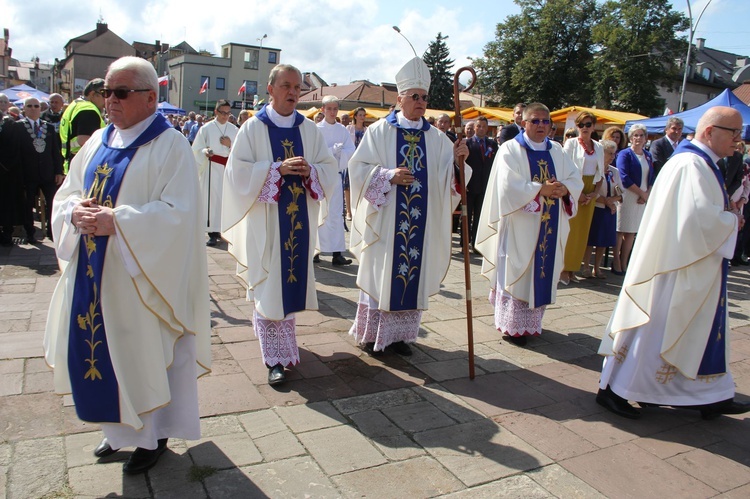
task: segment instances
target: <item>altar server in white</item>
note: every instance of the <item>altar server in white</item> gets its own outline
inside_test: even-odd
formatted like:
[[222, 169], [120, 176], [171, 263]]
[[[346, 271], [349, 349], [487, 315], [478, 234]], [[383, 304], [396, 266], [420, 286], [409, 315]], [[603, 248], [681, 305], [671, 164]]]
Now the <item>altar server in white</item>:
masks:
[[188, 143], [156, 110], [158, 91], [157, 76], [151, 64], [138, 57], [124, 57], [110, 64], [103, 91], [110, 125], [95, 132], [71, 163], [69, 173], [54, 199], [52, 226], [62, 274], [51, 300], [44, 343], [46, 362], [54, 368], [55, 391], [60, 394], [72, 393], [78, 416], [85, 421], [101, 424], [105, 437], [93, 454], [103, 458], [123, 447], [137, 447], [123, 467], [125, 474], [141, 473], [153, 466], [166, 448], [168, 438], [200, 439], [200, 427], [196, 378], [208, 372], [211, 360], [208, 279], [196, 165]]
[[[341, 253], [346, 251], [343, 194], [343, 175], [347, 169], [349, 160], [355, 149], [349, 131], [341, 124], [336, 121], [339, 109], [338, 98], [329, 94], [322, 99], [324, 118], [317, 125], [323, 136], [331, 154], [336, 159], [342, 180], [332, 194], [331, 198], [323, 201], [327, 206], [327, 218], [320, 223], [318, 230], [318, 243], [320, 251], [324, 253], [332, 253], [332, 264], [338, 266], [347, 265], [352, 263], [351, 259], [345, 258]], [[319, 261], [317, 254], [314, 261]]]
[[228, 121], [232, 111], [230, 104], [227, 100], [219, 99], [215, 108], [215, 118], [200, 128], [192, 145], [193, 150], [198, 168], [203, 204], [203, 225], [209, 236], [208, 246], [216, 246], [220, 240], [222, 196], [224, 171], [232, 145], [238, 132], [238, 128]]
[[523, 132], [502, 144], [494, 161], [480, 218], [475, 247], [484, 255], [482, 274], [490, 280], [490, 301], [495, 307], [495, 327], [511, 342], [520, 346], [525, 345], [529, 336], [541, 335], [543, 314], [547, 305], [555, 302], [558, 278], [562, 269], [570, 219], [576, 214], [577, 201], [583, 186], [582, 175], [559, 144], [547, 137], [551, 125], [549, 109], [544, 104], [534, 103], [523, 108]]
[[295, 331], [295, 312], [317, 308], [317, 302], [312, 261], [315, 248], [320, 201], [331, 196], [340, 183], [336, 161], [330, 153], [321, 133], [314, 123], [294, 110], [301, 92], [302, 76], [298, 69], [289, 65], [278, 65], [271, 70], [267, 88], [272, 100], [242, 126], [231, 151], [224, 178], [223, 235], [229, 244], [229, 251], [238, 261], [238, 274], [248, 287], [247, 299], [254, 302], [253, 326], [261, 348], [263, 360], [269, 370], [268, 381], [271, 386], [286, 382], [284, 367], [296, 365], [300, 360]]
[[403, 355], [411, 355], [409, 344], [417, 340], [422, 311], [428, 308], [429, 297], [437, 293], [450, 264], [452, 213], [460, 198], [454, 173], [454, 159], [469, 156], [465, 141], [456, 142], [455, 147], [448, 137], [423, 119], [427, 105], [430, 76], [429, 69], [421, 59], [414, 57], [396, 75], [399, 109], [369, 127], [349, 164], [350, 185], [354, 212], [350, 246], [360, 265], [356, 282], [361, 291], [355, 321], [350, 332], [369, 354], [378, 355], [391, 344], [394, 352]]
[[633, 419], [640, 417], [640, 411], [627, 402], [636, 401], [641, 405], [686, 406], [700, 411], [703, 419], [712, 419], [724, 414], [740, 414], [750, 411], [750, 404], [734, 402], [735, 388], [729, 368], [730, 353], [727, 322], [727, 283], [728, 261], [733, 257], [739, 218], [731, 211], [721, 172], [716, 164], [719, 159], [732, 154], [735, 141], [739, 140], [744, 125], [740, 113], [732, 108], [719, 106], [710, 109], [699, 119], [694, 140], [681, 142], [660, 172], [650, 194], [624, 283], [598, 352], [605, 356], [597, 402], [616, 414]]

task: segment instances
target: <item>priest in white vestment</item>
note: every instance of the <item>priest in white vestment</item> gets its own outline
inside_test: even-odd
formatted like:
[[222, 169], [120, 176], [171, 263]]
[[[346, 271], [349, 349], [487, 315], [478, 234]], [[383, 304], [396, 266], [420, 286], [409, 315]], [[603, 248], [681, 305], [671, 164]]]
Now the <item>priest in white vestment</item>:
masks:
[[385, 118], [370, 126], [349, 163], [349, 172], [354, 214], [350, 238], [351, 251], [359, 261], [357, 284], [361, 291], [355, 320], [350, 332], [369, 354], [377, 355], [390, 345], [395, 352], [405, 356], [412, 353], [409, 344], [417, 340], [422, 311], [428, 308], [429, 297], [437, 293], [450, 265], [452, 212], [459, 201], [453, 164], [458, 157], [468, 157], [468, 150], [464, 141], [453, 144], [450, 139], [423, 119], [426, 108], [430, 77], [429, 69], [421, 59], [413, 58], [396, 75], [399, 111], [393, 111]]
[[644, 405], [685, 406], [700, 410], [703, 419], [712, 419], [722, 414], [738, 414], [750, 411], [750, 404], [734, 402], [735, 388], [729, 368], [730, 357], [726, 283], [729, 259], [733, 257], [739, 218], [731, 211], [721, 172], [716, 164], [718, 159], [731, 154], [734, 143], [740, 137], [743, 121], [739, 112], [731, 108], [718, 106], [707, 111], [699, 121], [693, 141], [682, 141], [661, 171], [652, 189], [640, 227], [627, 274], [599, 350], [605, 357], [597, 400], [600, 405], [621, 416], [636, 419], [641, 413], [628, 400]]
[[227, 100], [219, 99], [215, 108], [215, 118], [199, 129], [192, 146], [198, 168], [203, 204], [203, 226], [209, 237], [208, 246], [216, 246], [220, 240], [223, 181], [224, 171], [232, 145], [238, 132], [238, 128], [228, 120], [232, 110], [230, 104]]
[[278, 65], [271, 71], [267, 88], [272, 100], [241, 127], [231, 151], [224, 178], [224, 198], [222, 216], [223, 236], [229, 244], [229, 251], [238, 262], [238, 276], [246, 283], [248, 290], [247, 299], [254, 302], [253, 326], [261, 347], [262, 357], [269, 370], [268, 383], [273, 386], [286, 382], [284, 368], [298, 364], [300, 360], [296, 339], [295, 313], [304, 310], [318, 309], [312, 260], [315, 249], [321, 199], [330, 197], [340, 183], [336, 161], [330, 153], [322, 135], [314, 123], [295, 111], [301, 88], [302, 76], [298, 69], [289, 65]]
[[576, 214], [577, 201], [583, 186], [582, 175], [559, 144], [547, 138], [551, 124], [548, 108], [539, 102], [527, 106], [523, 111], [523, 132], [502, 144], [494, 161], [482, 210], [475, 246], [483, 256], [482, 275], [490, 280], [490, 301], [494, 306], [496, 328], [511, 342], [520, 346], [525, 345], [529, 336], [541, 335], [543, 314], [547, 305], [555, 302], [558, 278], [562, 269], [570, 219]]
[[71, 163], [70, 172], [54, 198], [52, 224], [62, 274], [51, 300], [44, 343], [46, 361], [54, 370], [55, 393], [72, 395], [80, 419], [101, 424], [105, 437], [93, 454], [103, 458], [124, 447], [137, 447], [123, 467], [125, 474], [142, 473], [154, 465], [166, 448], [168, 438], [200, 439], [200, 426], [196, 379], [209, 371], [211, 359], [208, 278], [196, 167], [188, 142], [156, 110], [158, 90], [157, 74], [147, 60], [127, 56], [110, 64], [103, 91], [111, 125], [94, 133]]
[[[332, 253], [332, 265], [339, 266], [351, 264], [351, 259], [346, 258], [341, 254], [346, 250], [344, 216], [343, 175], [347, 168], [349, 160], [355, 149], [349, 131], [341, 124], [336, 121], [339, 108], [338, 100], [335, 96], [329, 95], [323, 98], [322, 102], [324, 117], [317, 125], [323, 136], [331, 154], [336, 160], [338, 164], [338, 171], [342, 176], [342, 180], [332, 194], [331, 198], [324, 199], [322, 203], [328, 206], [320, 213], [327, 212], [327, 216], [320, 224], [318, 228], [318, 245], [321, 253]], [[320, 257], [316, 255], [313, 261], [318, 262]]]

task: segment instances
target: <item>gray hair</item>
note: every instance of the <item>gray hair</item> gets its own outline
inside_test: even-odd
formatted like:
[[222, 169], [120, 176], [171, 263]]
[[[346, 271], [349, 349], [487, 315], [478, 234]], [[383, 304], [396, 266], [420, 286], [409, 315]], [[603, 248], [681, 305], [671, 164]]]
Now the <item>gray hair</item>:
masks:
[[526, 120], [532, 113], [541, 111], [549, 116], [550, 112], [549, 108], [545, 105], [539, 102], [535, 102], [527, 105], [523, 110], [523, 119]]
[[628, 132], [628, 139], [632, 139], [633, 134], [637, 131], [643, 131], [645, 136], [648, 136], [648, 131], [646, 126], [642, 124], [633, 124], [630, 128]]
[[669, 117], [666, 124], [664, 129], [671, 127], [672, 125], [676, 125], [680, 127], [680, 128], [684, 128], [684, 121], [681, 119], [677, 117]]
[[607, 151], [616, 152], [617, 150], [617, 145], [614, 141], [606, 139], [604, 139], [599, 142], [600, 144], [603, 148], [605, 152]]
[[287, 64], [278, 64], [273, 68], [269, 74], [269, 78], [268, 82], [269, 86], [274, 84], [279, 73], [286, 71], [292, 71], [296, 72], [301, 80], [303, 80], [302, 75], [299, 69], [294, 66]]
[[152, 90], [158, 94], [159, 89], [158, 84], [158, 76], [152, 64], [141, 58], [133, 56], [127, 56], [118, 59], [111, 63], [107, 71], [107, 80], [112, 75], [120, 72], [127, 71], [132, 72], [134, 76], [132, 82], [135, 87]]

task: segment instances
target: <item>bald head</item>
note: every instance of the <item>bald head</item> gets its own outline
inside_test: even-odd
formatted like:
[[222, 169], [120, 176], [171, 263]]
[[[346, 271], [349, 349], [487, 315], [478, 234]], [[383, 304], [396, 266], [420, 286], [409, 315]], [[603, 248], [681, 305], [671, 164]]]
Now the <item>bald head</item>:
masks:
[[717, 106], [708, 110], [701, 118], [698, 123], [696, 128], [695, 139], [706, 145], [716, 154], [721, 157], [729, 156], [733, 154], [736, 141], [740, 139], [742, 128], [742, 116], [738, 111], [729, 107]]

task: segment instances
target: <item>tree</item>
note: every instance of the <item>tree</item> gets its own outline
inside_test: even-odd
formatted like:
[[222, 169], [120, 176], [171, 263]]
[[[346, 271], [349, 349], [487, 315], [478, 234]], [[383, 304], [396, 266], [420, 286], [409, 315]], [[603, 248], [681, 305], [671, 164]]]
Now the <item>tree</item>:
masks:
[[429, 107], [435, 109], [454, 110], [453, 89], [453, 75], [450, 71], [454, 64], [454, 60], [449, 59], [449, 50], [445, 42], [448, 36], [444, 36], [439, 32], [435, 40], [430, 43], [427, 50], [424, 54], [423, 59], [430, 71], [431, 81], [429, 92]]
[[602, 19], [592, 31], [593, 42], [600, 48], [591, 65], [597, 101], [603, 108], [629, 111], [650, 116], [662, 113], [665, 101], [659, 96], [658, 86], [674, 87], [678, 70], [675, 62], [686, 50], [686, 40], [676, 38], [674, 33], [688, 29], [688, 22], [684, 15], [674, 11], [667, 0], [630, 0], [623, 2], [609, 0], [601, 6]]
[[540, 101], [553, 109], [578, 104], [585, 104], [594, 100], [588, 66], [592, 60], [591, 30], [596, 18], [596, 0], [514, 0], [523, 9], [520, 14], [507, 17], [505, 21], [496, 26], [495, 40], [485, 46], [483, 57], [472, 59], [478, 74], [478, 88], [491, 96], [503, 105], [511, 107], [518, 102]]

